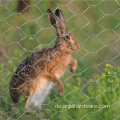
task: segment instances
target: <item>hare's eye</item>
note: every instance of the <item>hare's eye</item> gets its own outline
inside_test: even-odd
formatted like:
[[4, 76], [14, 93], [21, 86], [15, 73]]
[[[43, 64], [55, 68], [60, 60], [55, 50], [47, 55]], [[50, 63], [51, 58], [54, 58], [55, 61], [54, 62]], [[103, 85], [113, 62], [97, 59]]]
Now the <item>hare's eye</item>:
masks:
[[66, 39], [70, 39], [70, 38], [67, 34], [66, 37], [65, 35]]

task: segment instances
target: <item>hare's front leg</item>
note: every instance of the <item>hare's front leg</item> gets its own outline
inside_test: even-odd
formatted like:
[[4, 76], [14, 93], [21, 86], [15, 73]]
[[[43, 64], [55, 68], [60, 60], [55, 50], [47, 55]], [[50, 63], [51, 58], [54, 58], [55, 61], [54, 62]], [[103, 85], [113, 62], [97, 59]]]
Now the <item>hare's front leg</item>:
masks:
[[50, 79], [55, 83], [58, 85], [58, 90], [57, 94], [60, 95], [58, 94], [63, 94], [64, 92], [64, 87], [63, 83], [60, 79], [55, 76], [51, 75], [53, 76], [50, 76]]
[[57, 94], [60, 95], [58, 94], [63, 94], [64, 92], [64, 87], [63, 83], [59, 78], [55, 77], [54, 78], [55, 84], [56, 82], [58, 86], [58, 90]]
[[77, 60], [73, 59], [69, 64], [70, 68], [70, 72], [74, 73], [77, 68]]

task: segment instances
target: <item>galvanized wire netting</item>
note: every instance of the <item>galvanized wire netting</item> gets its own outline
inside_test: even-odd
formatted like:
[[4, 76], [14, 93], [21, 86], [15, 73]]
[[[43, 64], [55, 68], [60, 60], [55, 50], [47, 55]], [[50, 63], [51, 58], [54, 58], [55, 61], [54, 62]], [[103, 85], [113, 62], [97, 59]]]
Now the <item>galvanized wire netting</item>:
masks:
[[[120, 112], [119, 107], [120, 103], [119, 98], [120, 100], [120, 89], [119, 85], [120, 81], [119, 71], [120, 50], [120, 28], [119, 30], [120, 22], [120, 1], [118, 0], [71, 0], [36, 0], [28, 2], [24, 1], [25, 8], [18, 9], [19, 0], [1, 0], [0, 3], [0, 119], [4, 120], [13, 119], [21, 120], [30, 119], [48, 119], [52, 120], [56, 119], [61, 120], [70, 120], [68, 119], [77, 120], [99, 119], [106, 120], [120, 120]], [[78, 62], [78, 66], [76, 72], [72, 74], [68, 68], [64, 74], [60, 79], [64, 82], [65, 92], [62, 96], [57, 96], [56, 92], [58, 87], [55, 84], [46, 99], [39, 115], [34, 115], [34, 113], [29, 116], [25, 114], [24, 106], [23, 97], [20, 98], [19, 106], [12, 110], [12, 102], [9, 93], [9, 83], [12, 76], [18, 65], [29, 55], [41, 49], [41, 48], [48, 47], [54, 45], [56, 37], [56, 33], [55, 30], [49, 22], [48, 18], [47, 9], [50, 8], [54, 11], [58, 8], [62, 10], [64, 14], [66, 22], [66, 27], [70, 32], [74, 34], [78, 41], [82, 45], [80, 49], [72, 55]]]

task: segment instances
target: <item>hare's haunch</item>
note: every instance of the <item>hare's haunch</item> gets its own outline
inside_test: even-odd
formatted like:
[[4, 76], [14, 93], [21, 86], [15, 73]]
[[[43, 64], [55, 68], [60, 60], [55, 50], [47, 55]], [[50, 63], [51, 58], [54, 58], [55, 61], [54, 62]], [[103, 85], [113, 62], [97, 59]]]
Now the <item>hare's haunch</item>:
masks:
[[74, 73], [77, 67], [77, 61], [71, 57], [71, 53], [77, 51], [80, 47], [79, 42], [78, 44], [77, 40], [74, 35], [69, 32], [68, 33], [65, 29], [65, 22], [63, 14], [61, 10], [57, 9], [54, 14], [49, 8], [48, 11], [48, 17], [52, 25], [55, 27], [57, 35], [56, 41], [54, 46], [46, 48], [44, 48], [40, 51], [36, 52], [29, 56], [19, 65], [12, 78], [9, 85], [9, 89], [10, 95], [14, 104], [18, 104], [18, 99], [21, 94], [25, 97], [25, 109], [27, 113], [34, 110], [37, 113], [39, 113], [39, 108], [41, 108], [41, 106], [53, 85], [55, 82], [58, 86], [58, 94], [64, 93], [64, 89], [63, 82], [59, 79], [63, 74], [68, 66], [70, 67], [70, 72]]

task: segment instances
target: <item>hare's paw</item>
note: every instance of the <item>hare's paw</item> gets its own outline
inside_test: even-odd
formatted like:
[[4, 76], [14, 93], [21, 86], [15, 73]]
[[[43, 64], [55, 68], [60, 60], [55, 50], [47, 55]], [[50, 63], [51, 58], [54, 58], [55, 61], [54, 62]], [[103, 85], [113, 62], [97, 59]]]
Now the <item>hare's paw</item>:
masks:
[[64, 87], [60, 87], [58, 90], [57, 94], [59, 95], [64, 93]]
[[40, 111], [40, 108], [36, 108], [34, 111], [35, 115], [39, 115]]
[[77, 68], [77, 60], [74, 60], [69, 64], [70, 68], [70, 72], [74, 73]]
[[72, 73], [74, 73], [76, 69], [71, 68], [70, 71]]
[[27, 115], [31, 115], [32, 110], [29, 108], [25, 108], [25, 111]]

